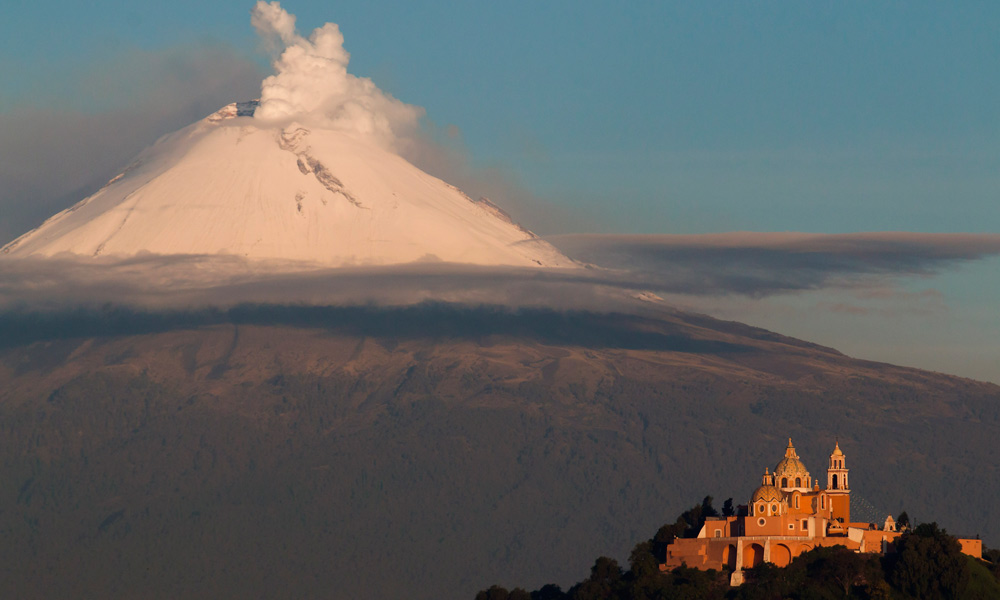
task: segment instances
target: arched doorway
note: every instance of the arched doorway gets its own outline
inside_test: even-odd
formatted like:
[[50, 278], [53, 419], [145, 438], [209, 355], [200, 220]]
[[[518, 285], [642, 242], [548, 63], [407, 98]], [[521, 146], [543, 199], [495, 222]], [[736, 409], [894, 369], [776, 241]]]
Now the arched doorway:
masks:
[[736, 567], [737, 549], [735, 545], [730, 544], [723, 550], [722, 561], [725, 567], [734, 571]]
[[744, 555], [743, 568], [752, 568], [759, 565], [763, 562], [764, 548], [760, 544], [754, 543], [747, 545], [744, 549]]
[[791, 552], [789, 547], [783, 544], [776, 544], [771, 547], [771, 562], [778, 567], [786, 567], [791, 561]]

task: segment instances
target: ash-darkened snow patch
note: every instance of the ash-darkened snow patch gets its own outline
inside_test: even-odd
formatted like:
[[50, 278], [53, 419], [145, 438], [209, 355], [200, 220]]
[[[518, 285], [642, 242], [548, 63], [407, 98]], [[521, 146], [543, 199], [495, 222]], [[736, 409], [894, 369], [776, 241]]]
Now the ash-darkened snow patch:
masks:
[[336, 177], [320, 162], [307, 154], [303, 154], [307, 161], [308, 165], [316, 179], [328, 190], [343, 197], [356, 207], [361, 208], [365, 208], [351, 193], [347, 191], [342, 182]]
[[333, 175], [327, 167], [317, 159], [309, 154], [309, 146], [305, 144], [304, 140], [311, 132], [307, 129], [299, 127], [293, 130], [283, 130], [278, 140], [280, 148], [296, 155], [296, 164], [300, 172], [305, 175], [311, 173], [321, 185], [334, 194], [339, 195], [358, 208], [366, 208], [354, 195], [349, 192], [339, 178]]

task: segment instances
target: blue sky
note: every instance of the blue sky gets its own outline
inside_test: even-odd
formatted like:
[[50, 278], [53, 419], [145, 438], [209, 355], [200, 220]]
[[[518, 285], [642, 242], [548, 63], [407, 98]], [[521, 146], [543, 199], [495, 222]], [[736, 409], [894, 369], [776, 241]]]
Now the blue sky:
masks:
[[[306, 0], [284, 4], [306, 32], [328, 20], [342, 25], [354, 70], [405, 101], [424, 107], [433, 123], [457, 125], [474, 163], [509, 168], [529, 189], [558, 204], [585, 211], [598, 228], [611, 223], [615, 231], [686, 232], [729, 230], [800, 230], [831, 232], [894, 229], [928, 231], [998, 231], [1000, 215], [992, 203], [1000, 174], [1000, 57], [996, 38], [1000, 9], [995, 3], [838, 3], [814, 2], [697, 3], [645, 2], [622, 8], [601, 2], [418, 3], [405, 8], [370, 2], [319, 3]], [[249, 2], [131, 4], [15, 1], [0, 29], [1, 107], [33, 102], [57, 106], [74, 98], [96, 109], [124, 104], [128, 93], [75, 95], [66, 75], [136, 49], [152, 50], [193, 43], [226, 45], [264, 64], [248, 21]]]
[[[928, 232], [998, 232], [1000, 176], [1000, 4], [993, 2], [638, 2], [620, 6], [605, 2], [395, 3], [284, 1], [303, 33], [328, 21], [339, 23], [352, 56], [351, 69], [407, 103], [420, 105], [441, 141], [465, 153], [474, 168], [495, 168], [534, 200], [510, 205], [515, 216], [542, 233], [701, 233], [742, 230], [835, 233], [894, 230]], [[135, 3], [12, 0], [0, 24], [0, 116], [29, 108], [111, 115], [163, 92], [154, 80], [166, 69], [180, 82], [193, 63], [219, 59], [268, 68], [249, 21], [250, 1]], [[772, 317], [768, 306], [740, 304], [732, 315], [864, 356], [957, 372], [973, 360], [987, 365], [963, 373], [1000, 381], [1000, 352], [979, 341], [988, 356], [942, 358], [941, 353], [979, 335], [1000, 333], [1000, 319], [993, 309], [1000, 297], [997, 261], [988, 259], [933, 276], [896, 282], [905, 289], [942, 291], [944, 308], [933, 324], [941, 351], [892, 348], [919, 345], [912, 320], [887, 316], [874, 328], [870, 317], [831, 316], [812, 306], [824, 303], [801, 295], [780, 299], [802, 308], [801, 320]], [[448, 125], [457, 126], [458, 138], [443, 135]], [[158, 68], [144, 68], [155, 56]]]

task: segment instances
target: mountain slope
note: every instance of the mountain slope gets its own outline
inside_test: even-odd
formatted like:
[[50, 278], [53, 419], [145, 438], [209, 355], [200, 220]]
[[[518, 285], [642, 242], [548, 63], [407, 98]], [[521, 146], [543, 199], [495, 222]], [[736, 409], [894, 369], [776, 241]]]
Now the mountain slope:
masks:
[[203, 120], [158, 141], [101, 190], [5, 246], [2, 251], [13, 256], [53, 256], [64, 252], [84, 256], [133, 256], [143, 253], [201, 255], [228, 254], [250, 258], [307, 262], [327, 266], [399, 264], [417, 261], [440, 261], [485, 265], [572, 267], [576, 264], [519, 226], [486, 200], [474, 201], [455, 188], [417, 169], [400, 157], [358, 136], [335, 130], [306, 127], [298, 124], [270, 125], [250, 117], [251, 110], [234, 104]]
[[706, 494], [745, 502], [765, 466], [774, 466], [790, 435], [814, 476], [820, 475], [836, 436], [848, 457], [858, 518], [868, 502], [874, 519], [905, 509], [918, 520], [936, 520], [954, 533], [981, 534], [994, 546], [1000, 532], [988, 515], [995, 501], [1000, 472], [989, 456], [1000, 430], [1000, 387], [958, 378], [852, 359], [835, 351], [737, 324], [681, 313], [652, 318], [544, 311], [511, 312], [432, 306], [394, 310], [258, 307], [222, 312], [155, 314], [116, 312], [53, 316], [9, 315], [0, 320], [0, 479], [0, 527], [7, 541], [0, 549], [3, 590], [16, 597], [377, 597], [466, 598], [493, 582], [537, 587], [552, 578], [563, 584], [582, 578], [595, 555], [610, 554], [624, 561], [631, 546]]

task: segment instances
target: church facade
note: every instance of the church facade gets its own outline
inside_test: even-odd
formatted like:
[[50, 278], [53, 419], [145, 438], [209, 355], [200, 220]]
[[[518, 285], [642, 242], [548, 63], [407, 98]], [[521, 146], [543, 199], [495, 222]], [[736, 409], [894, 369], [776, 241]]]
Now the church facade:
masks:
[[[735, 516], [708, 518], [696, 538], [676, 538], [667, 546], [665, 563], [660, 566], [661, 570], [670, 570], [683, 564], [700, 569], [729, 569], [733, 571], [733, 585], [743, 582], [743, 568], [752, 568], [765, 561], [783, 567], [797, 556], [819, 546], [842, 545], [858, 552], [886, 552], [890, 544], [900, 535], [891, 516], [882, 524], [852, 522], [851, 517], [849, 470], [846, 465], [846, 457], [837, 443], [829, 458], [824, 487], [807, 470], [789, 439], [784, 456], [772, 471], [765, 469], [761, 485], [751, 494], [748, 504], [740, 506]], [[981, 542], [977, 540], [959, 540], [966, 553], [981, 556]]]

